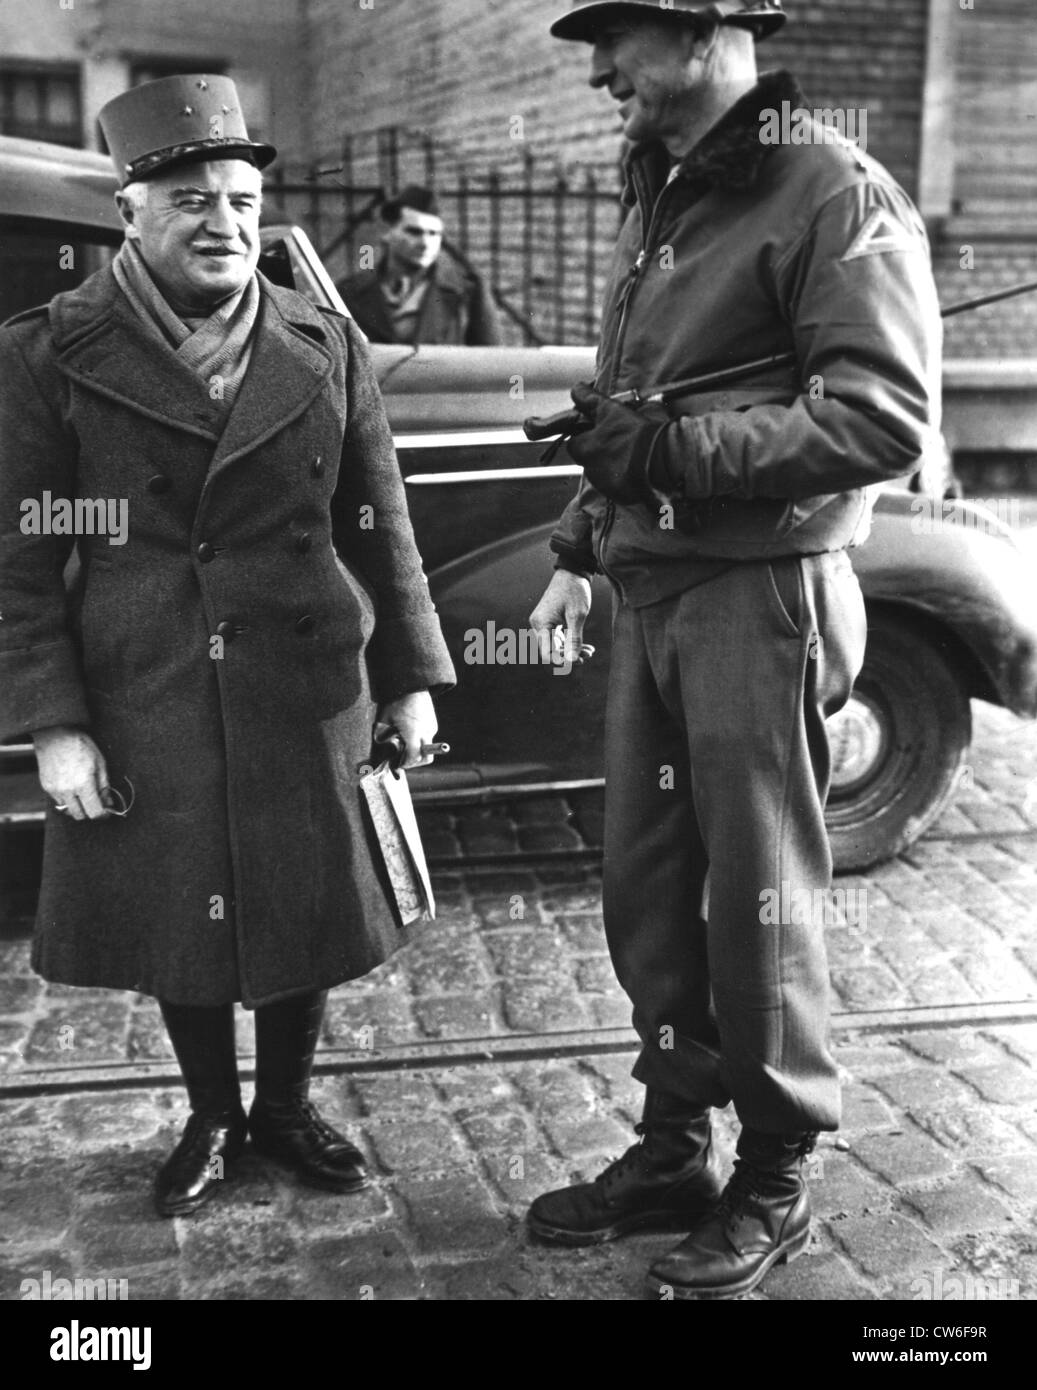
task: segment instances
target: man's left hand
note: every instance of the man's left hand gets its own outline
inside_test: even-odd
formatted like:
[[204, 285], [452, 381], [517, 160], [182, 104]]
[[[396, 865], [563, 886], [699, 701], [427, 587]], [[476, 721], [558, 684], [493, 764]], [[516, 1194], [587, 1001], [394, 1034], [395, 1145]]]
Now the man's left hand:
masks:
[[582, 466], [589, 482], [604, 495], [620, 503], [654, 502], [659, 495], [648, 478], [648, 467], [652, 445], [660, 428], [669, 423], [670, 417], [662, 407], [654, 404], [636, 410], [616, 402], [590, 386], [578, 385], [571, 393], [575, 405], [592, 424], [590, 429], [575, 436], [568, 442], [569, 455]]
[[431, 764], [434, 759], [434, 754], [422, 751], [434, 742], [438, 727], [432, 699], [427, 690], [406, 694], [380, 708], [375, 729], [376, 736], [386, 726], [396, 729], [404, 740], [405, 750], [404, 769]]

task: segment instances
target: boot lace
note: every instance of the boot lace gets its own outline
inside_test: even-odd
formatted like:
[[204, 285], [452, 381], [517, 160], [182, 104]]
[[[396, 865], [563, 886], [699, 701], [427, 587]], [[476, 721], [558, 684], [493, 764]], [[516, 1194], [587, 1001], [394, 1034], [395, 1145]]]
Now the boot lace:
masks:
[[[736, 1157], [733, 1172], [718, 1202], [717, 1212], [725, 1217], [739, 1218], [744, 1215], [748, 1206], [762, 1197], [766, 1189], [770, 1173], [742, 1157]], [[797, 1143], [787, 1150], [788, 1160], [794, 1164], [800, 1162], [814, 1150], [818, 1136], [817, 1132], [807, 1132], [802, 1134]]]
[[678, 1132], [684, 1131], [686, 1121], [682, 1118], [655, 1118], [650, 1121], [638, 1121], [633, 1127], [634, 1132], [639, 1138], [639, 1143], [633, 1145], [607, 1166], [595, 1181], [606, 1191], [620, 1182], [642, 1163], [646, 1140], [652, 1131], [672, 1130]]
[[606, 1192], [628, 1176], [639, 1166], [644, 1138], [648, 1128], [644, 1123], [638, 1122], [634, 1127], [634, 1133], [638, 1135], [640, 1142], [633, 1145], [608, 1165], [596, 1179], [597, 1184]]
[[745, 1214], [747, 1207], [761, 1196], [761, 1173], [744, 1159], [736, 1158], [734, 1162], [734, 1170], [720, 1197], [717, 1207], [717, 1215], [724, 1217], [738, 1218]]
[[343, 1136], [324, 1120], [312, 1102], [307, 1101], [300, 1103], [298, 1112], [310, 1134], [325, 1143], [343, 1147], [345, 1143]]

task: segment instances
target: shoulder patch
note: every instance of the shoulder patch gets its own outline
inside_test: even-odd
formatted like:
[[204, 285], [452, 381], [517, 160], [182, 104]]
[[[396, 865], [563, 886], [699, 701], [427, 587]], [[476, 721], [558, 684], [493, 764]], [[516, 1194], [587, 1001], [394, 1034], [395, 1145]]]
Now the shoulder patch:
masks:
[[842, 264], [865, 256], [897, 252], [917, 252], [922, 250], [921, 242], [915, 237], [885, 209], [877, 208], [869, 216], [848, 249], [840, 259]]

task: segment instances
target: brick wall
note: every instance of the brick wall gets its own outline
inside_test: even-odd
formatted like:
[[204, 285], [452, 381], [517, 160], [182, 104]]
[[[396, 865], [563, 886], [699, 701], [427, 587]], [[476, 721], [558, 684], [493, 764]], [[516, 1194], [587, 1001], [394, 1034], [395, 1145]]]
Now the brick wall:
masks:
[[[955, 9], [956, 86], [953, 122], [955, 169], [953, 210], [936, 242], [935, 273], [945, 303], [972, 298], [1018, 283], [1037, 280], [1037, 10], [1033, 0], [977, 0], [972, 10]], [[948, 322], [945, 352], [954, 357], [1037, 358], [1037, 295], [1029, 295]]]
[[[371, 0], [370, 10], [332, 0], [307, 0], [317, 155], [335, 157], [342, 133], [395, 124], [433, 133], [445, 148], [464, 155], [472, 169], [518, 166], [525, 148], [567, 166], [612, 166], [618, 155], [617, 122], [605, 97], [587, 88], [588, 47], [550, 39], [548, 22], [565, 8], [565, 0], [383, 0]], [[851, 5], [789, 3], [796, 15], [781, 36], [760, 47], [760, 67], [789, 66], [796, 72], [812, 104], [867, 107], [869, 119], [869, 148], [913, 191], [916, 178], [927, 0], [859, 0]]]
[[[509, 189], [522, 186], [524, 158], [535, 161], [535, 185], [546, 192], [559, 176], [579, 184], [589, 168], [603, 190], [615, 190], [622, 146], [609, 100], [587, 86], [589, 48], [550, 39], [549, 22], [566, 8], [565, 0], [372, 0], [370, 9], [335, 0], [309, 0], [306, 8], [314, 106], [315, 156], [325, 168], [341, 164], [343, 136], [354, 135], [351, 181], [368, 185], [391, 184], [391, 167], [368, 133], [392, 124], [400, 128], [398, 179], [423, 181], [429, 160], [421, 138], [432, 139], [437, 187], [452, 192], [462, 163], [476, 188], [495, 170]], [[928, 0], [862, 0], [852, 5], [790, 3], [795, 16], [782, 37], [760, 48], [761, 68], [787, 66], [796, 72], [811, 105], [865, 108], [868, 116], [867, 147], [913, 192], [916, 185]], [[502, 247], [491, 265], [488, 204], [471, 203], [466, 250], [511, 298], [521, 315], [549, 340], [587, 341], [596, 333], [595, 315], [587, 307], [598, 295], [617, 220], [611, 202], [598, 209], [594, 263], [587, 267], [586, 203], [566, 203], [566, 236], [558, 237], [557, 206], [541, 195], [528, 213], [517, 195], [501, 206]], [[335, 272], [345, 272], [360, 245], [370, 244], [378, 230], [370, 222], [333, 259]], [[531, 286], [523, 276], [523, 248], [530, 243], [536, 248]], [[448, 196], [444, 209], [452, 230], [457, 232], [458, 201]]]

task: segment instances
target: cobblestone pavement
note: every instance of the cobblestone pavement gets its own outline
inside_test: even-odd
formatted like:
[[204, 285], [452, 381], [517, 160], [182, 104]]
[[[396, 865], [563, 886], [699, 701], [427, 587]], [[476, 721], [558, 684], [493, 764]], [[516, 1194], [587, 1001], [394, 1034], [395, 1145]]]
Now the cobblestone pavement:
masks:
[[[23, 1278], [126, 1278], [130, 1299], [333, 1299], [624, 1300], [641, 1298], [644, 1269], [678, 1238], [648, 1235], [581, 1252], [532, 1245], [523, 1234], [522, 1214], [533, 1195], [578, 1175], [590, 1176], [627, 1144], [637, 1101], [626, 1055], [551, 1062], [477, 1064], [319, 1081], [314, 1094], [327, 1115], [357, 1138], [370, 1158], [376, 1182], [364, 1192], [341, 1198], [301, 1188], [249, 1154], [214, 1202], [193, 1218], [160, 1222], [150, 1211], [150, 1185], [154, 1169], [174, 1142], [184, 1111], [178, 1094], [167, 1089], [7, 1101], [0, 1105], [5, 1137], [0, 1297], [17, 1298]], [[1003, 1297], [1032, 1298], [1037, 1287], [1037, 1254], [1030, 1217], [1037, 1198], [1034, 1115], [1037, 1027], [1031, 1024], [981, 1030], [922, 1031], [901, 1037], [842, 1037], [838, 1055], [846, 1074], [846, 1127], [811, 1156], [814, 1233], [808, 1254], [770, 1276], [753, 1299], [913, 1300], [940, 1282], [982, 1278]], [[721, 1149], [730, 1158], [732, 1133], [725, 1114]]]
[[[630, 1006], [612, 976], [600, 920], [600, 873], [597, 864], [571, 861], [499, 866], [500, 855], [562, 851], [600, 842], [601, 794], [583, 794], [570, 809], [554, 796], [455, 810], [426, 810], [422, 816], [426, 852], [443, 863], [465, 855], [498, 858], [498, 866], [442, 871], [435, 876], [440, 918], [417, 932], [411, 945], [366, 978], [334, 990], [329, 1003], [324, 1040], [329, 1047], [376, 1049], [424, 1041], [628, 1026]], [[976, 703], [976, 738], [955, 804], [909, 853], [864, 875], [842, 875], [847, 921], [826, 932], [837, 1008], [839, 1012], [1034, 999], [1037, 989], [1037, 725]], [[0, 1074], [49, 1067], [171, 1058], [154, 1001], [123, 992], [48, 986], [31, 973], [25, 925], [14, 937], [0, 941]], [[239, 1010], [242, 1049], [251, 1050], [248, 1015]]]
[[[174, 1143], [187, 1111], [152, 1002], [132, 995], [46, 986], [30, 973], [24, 932], [0, 941], [0, 1117], [6, 1141], [0, 1164], [0, 1298], [17, 1299], [23, 1278], [126, 1278], [137, 1299], [639, 1299], [645, 1266], [675, 1238], [646, 1235], [589, 1251], [555, 1250], [528, 1242], [521, 1221], [531, 1196], [580, 1174], [589, 1177], [630, 1142], [640, 1091], [630, 1079], [629, 1008], [612, 979], [600, 926], [598, 868], [593, 861], [540, 859], [534, 864], [447, 867], [436, 875], [442, 914], [387, 966], [331, 995], [316, 1100], [368, 1153], [375, 1182], [351, 1198], [309, 1192], [247, 1151], [225, 1192], [191, 1220], [159, 1221], [150, 1212], [150, 1186], [155, 1168]], [[845, 1127], [823, 1140], [811, 1163], [815, 1229], [808, 1254], [768, 1278], [754, 1300], [942, 1298], [954, 1279], [985, 1279], [996, 1297], [1036, 1297], [1037, 1115], [1037, 939], [1037, 728], [978, 704], [972, 761], [955, 804], [926, 838], [894, 863], [840, 881], [865, 907], [828, 933], [837, 1010], [837, 1054], [845, 1079]], [[596, 842], [601, 798], [591, 795], [564, 808], [553, 798], [423, 814], [427, 848], [437, 859], [565, 850]], [[722, 1152], [731, 1159], [733, 1118], [720, 1116]], [[250, 1051], [248, 1016], [239, 1010], [242, 1055]]]

